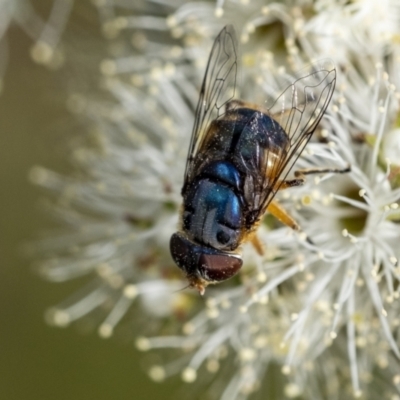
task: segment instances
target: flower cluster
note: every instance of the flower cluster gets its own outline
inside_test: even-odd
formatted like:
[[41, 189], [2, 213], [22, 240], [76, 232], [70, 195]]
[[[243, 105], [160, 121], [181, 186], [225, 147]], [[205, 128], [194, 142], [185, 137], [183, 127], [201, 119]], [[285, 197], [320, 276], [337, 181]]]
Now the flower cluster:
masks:
[[[149, 376], [157, 382], [179, 373], [184, 381], [210, 388], [208, 395], [221, 399], [245, 399], [261, 389], [264, 398], [374, 398], [400, 399], [399, 349], [400, 325], [400, 245], [400, 173], [400, 8], [395, 1], [332, 2], [325, 0], [291, 3], [254, 0], [205, 2], [149, 1], [140, 9], [126, 9], [116, 1], [96, 1], [105, 37], [110, 40], [111, 56], [101, 64], [103, 86], [113, 98], [107, 101], [94, 101], [74, 93], [69, 102], [72, 111], [93, 121], [94, 129], [72, 154], [78, 173], [69, 178], [37, 166], [31, 171], [31, 180], [56, 194], [49, 210], [68, 225], [68, 229], [38, 244], [40, 252], [46, 256], [39, 269], [47, 279], [60, 282], [86, 275], [93, 277], [84, 290], [48, 311], [48, 322], [63, 327], [89, 314], [98, 322], [100, 337], [110, 337], [122, 319], [132, 317], [139, 322], [144, 317], [143, 332], [135, 343], [141, 351], [163, 350], [165, 361], [150, 368]], [[241, 94], [256, 101], [283, 90], [287, 76], [311, 62], [328, 56], [335, 62], [338, 80], [331, 105], [295, 168], [352, 167], [347, 175], [325, 174], [308, 180], [303, 187], [285, 190], [278, 198], [299, 222], [303, 231], [295, 233], [266, 217], [258, 231], [260, 239], [267, 251], [261, 256], [250, 246], [244, 246], [244, 266], [238, 278], [207, 289], [204, 299], [185, 287], [180, 271], [174, 266], [168, 251], [169, 236], [176, 230], [181, 199], [180, 193], [199, 87], [212, 39], [227, 22], [241, 28], [238, 32], [242, 46]], [[135, 301], [142, 308], [141, 317], [130, 312]]]

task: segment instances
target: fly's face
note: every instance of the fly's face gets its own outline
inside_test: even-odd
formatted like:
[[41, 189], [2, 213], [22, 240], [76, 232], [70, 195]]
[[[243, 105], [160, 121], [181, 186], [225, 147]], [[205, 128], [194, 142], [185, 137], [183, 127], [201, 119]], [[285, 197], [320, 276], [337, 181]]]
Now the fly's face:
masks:
[[191, 286], [197, 288], [202, 295], [206, 286], [210, 283], [217, 283], [230, 278], [238, 272], [242, 265], [242, 260], [239, 255], [231, 254], [205, 246], [199, 245], [189, 240], [181, 233], [176, 233], [171, 236], [170, 247], [171, 254], [178, 267], [184, 271]]
[[178, 267], [184, 271], [191, 286], [203, 293], [207, 284], [222, 282], [236, 275], [242, 266], [242, 260], [238, 250], [242, 242], [249, 238], [267, 209], [283, 222], [295, 229], [297, 225], [273, 200], [278, 190], [300, 184], [302, 179], [286, 180], [287, 175], [313, 134], [329, 103], [335, 84], [335, 70], [330, 60], [290, 83], [271, 107], [259, 106], [234, 99], [238, 63], [236, 34], [232, 26], [225, 26], [217, 37], [212, 48], [200, 94], [189, 150], [182, 192], [183, 202], [180, 231], [172, 235], [170, 243], [171, 255]]

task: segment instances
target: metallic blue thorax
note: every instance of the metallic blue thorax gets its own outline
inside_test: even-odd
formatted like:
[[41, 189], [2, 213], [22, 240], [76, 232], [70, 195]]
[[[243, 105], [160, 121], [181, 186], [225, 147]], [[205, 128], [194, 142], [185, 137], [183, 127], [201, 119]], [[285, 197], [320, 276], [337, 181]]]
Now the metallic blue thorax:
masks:
[[288, 140], [287, 135], [281, 127], [267, 115], [247, 108], [235, 110], [235, 120], [231, 119], [228, 111], [226, 119], [216, 120], [210, 129], [216, 129], [204, 150], [205, 155], [198, 173], [192, 181], [183, 190], [184, 203], [183, 220], [183, 229], [192, 241], [220, 250], [234, 250], [239, 246], [243, 227], [247, 226], [246, 221], [253, 205], [249, 199], [254, 193], [249, 193], [249, 189], [245, 190], [247, 175], [251, 173], [261, 173], [257, 168], [260, 161], [260, 154], [268, 150], [271, 158], [273, 153], [279, 152], [286, 144]]
[[220, 250], [231, 250], [238, 246], [242, 215], [241, 205], [238, 193], [241, 179], [238, 171], [234, 165], [227, 161], [216, 161], [207, 165], [185, 194], [184, 199], [183, 228], [195, 242], [204, 244]]

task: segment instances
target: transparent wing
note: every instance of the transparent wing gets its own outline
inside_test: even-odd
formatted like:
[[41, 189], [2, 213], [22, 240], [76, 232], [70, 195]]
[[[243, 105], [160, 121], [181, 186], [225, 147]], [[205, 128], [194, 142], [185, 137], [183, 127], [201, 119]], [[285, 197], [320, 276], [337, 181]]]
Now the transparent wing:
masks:
[[221, 31], [216, 38], [211, 50], [200, 92], [199, 100], [196, 111], [194, 125], [188, 153], [184, 182], [184, 186], [188, 183], [195, 174], [196, 156], [203, 146], [206, 141], [207, 133], [211, 122], [221, 117], [225, 112], [226, 104], [234, 98], [238, 63], [238, 50], [236, 34], [232, 25], [227, 25]]
[[[249, 171], [257, 171], [257, 179], [253, 179], [252, 188], [254, 195], [252, 200], [255, 213], [254, 218], [257, 219], [263, 215], [296, 161], [312, 136], [329, 104], [335, 87], [336, 77], [336, 72], [333, 62], [329, 60], [325, 60], [312, 68], [310, 72], [292, 82], [267, 110], [272, 121], [267, 138], [267, 145], [260, 147], [259, 158], [252, 166], [248, 166]], [[289, 141], [287, 145], [279, 149], [274, 146], [281, 129], [287, 134]], [[253, 120], [258, 116], [255, 112]]]
[[336, 79], [336, 72], [334, 64], [331, 60], [325, 60], [315, 65], [311, 66], [311, 71], [304, 75], [300, 72], [298, 77], [294, 82], [290, 83], [286, 90], [275, 100], [272, 106], [268, 108], [270, 116], [283, 128], [289, 137], [292, 145], [297, 144], [306, 144], [314, 132], [329, 104], [335, 87]]

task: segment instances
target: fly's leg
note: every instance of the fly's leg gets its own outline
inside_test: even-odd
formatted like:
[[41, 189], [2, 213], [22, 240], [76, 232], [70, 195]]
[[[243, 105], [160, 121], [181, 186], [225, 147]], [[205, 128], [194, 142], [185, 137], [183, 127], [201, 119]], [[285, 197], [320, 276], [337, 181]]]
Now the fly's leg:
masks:
[[[281, 190], [286, 189], [292, 187], [300, 186], [304, 184], [306, 175], [316, 174], [333, 173], [345, 173], [350, 172], [351, 168], [350, 166], [342, 169], [332, 168], [320, 168], [306, 169], [298, 170], [294, 172], [296, 179], [282, 181], [278, 181], [275, 185], [274, 190]], [[287, 212], [280, 204], [273, 200], [266, 209], [280, 221], [294, 230], [300, 231], [300, 227], [297, 223]], [[311, 240], [307, 237], [307, 241], [312, 244], [313, 244]]]
[[[299, 225], [296, 221], [279, 203], [274, 200], [268, 205], [267, 209], [271, 214], [281, 222], [297, 232], [301, 232], [301, 229]], [[305, 240], [309, 243], [313, 245], [314, 244], [312, 240], [307, 236], [306, 236]]]
[[275, 185], [274, 190], [275, 188], [275, 191], [303, 185], [305, 181], [304, 177], [296, 179], [282, 181], [278, 181]]
[[[301, 231], [299, 224], [295, 220], [276, 200], [272, 200], [267, 207], [267, 211], [271, 213], [274, 217], [287, 226], [296, 231]], [[275, 190], [279, 190], [302, 185], [304, 183], [304, 179], [301, 178], [297, 179], [283, 181], [279, 181], [276, 183]], [[258, 253], [262, 255], [264, 252], [260, 253], [259, 248], [263, 249], [262, 245], [255, 234], [251, 239], [251, 241]]]
[[299, 231], [300, 227], [298, 223], [290, 215], [277, 201], [273, 200], [268, 206], [267, 209], [271, 214], [281, 222], [294, 230]]
[[[267, 207], [267, 211], [269, 212], [276, 218], [281, 222], [286, 225], [292, 229], [296, 231], [300, 231], [300, 227], [298, 223], [290, 215], [277, 201], [273, 200]], [[262, 256], [265, 253], [263, 245], [259, 239], [256, 233], [251, 236], [250, 240], [257, 253]]]
[[298, 170], [294, 172], [295, 177], [303, 180], [304, 182], [306, 174], [307, 175], [316, 174], [337, 173], [341, 174], [350, 172], [351, 171], [351, 167], [350, 165], [345, 168], [341, 169], [337, 168], [314, 168], [304, 169]]
[[255, 234], [252, 234], [250, 239], [251, 243], [259, 255], [262, 256], [266, 253], [265, 252], [264, 246], [257, 235], [257, 233], [253, 233]]
[[304, 184], [306, 175], [316, 174], [335, 173], [341, 173], [339, 174], [347, 173], [351, 171], [351, 166], [342, 169], [332, 168], [316, 168], [304, 169], [298, 170], [294, 172], [296, 179], [282, 181], [278, 181], [275, 185], [274, 190], [281, 190], [292, 187], [300, 186]]
[[[295, 175], [296, 179], [282, 181], [278, 181], [275, 186], [275, 190], [280, 190], [303, 185], [305, 181], [305, 175], [324, 173], [345, 173], [351, 170], [350, 166], [344, 169], [325, 168], [315, 169], [304, 169], [295, 171]], [[301, 231], [299, 224], [295, 220], [276, 200], [272, 200], [267, 209], [274, 217], [287, 226], [296, 231]], [[251, 242], [256, 250], [260, 255], [264, 254], [263, 246], [256, 235], [255, 233], [251, 238]], [[307, 237], [307, 241], [312, 244], [314, 243]]]

